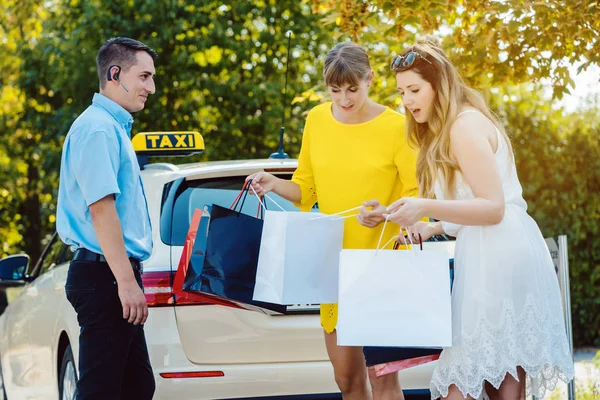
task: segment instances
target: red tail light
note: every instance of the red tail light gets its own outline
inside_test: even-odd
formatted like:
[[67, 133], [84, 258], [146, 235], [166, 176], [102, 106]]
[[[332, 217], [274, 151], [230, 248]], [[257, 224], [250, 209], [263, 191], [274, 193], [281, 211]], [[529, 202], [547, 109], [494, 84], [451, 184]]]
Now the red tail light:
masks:
[[142, 274], [142, 278], [145, 296], [147, 301], [148, 307], [155, 307], [170, 306], [174, 305], [174, 300], [172, 290], [172, 274], [168, 271], [163, 272], [146, 272]]
[[147, 301], [148, 307], [156, 307], [194, 305], [220, 305], [237, 308], [241, 307], [232, 302], [211, 296], [198, 293], [173, 293], [172, 288], [172, 284], [175, 272], [165, 271], [163, 272], [144, 272], [142, 275], [145, 296]]

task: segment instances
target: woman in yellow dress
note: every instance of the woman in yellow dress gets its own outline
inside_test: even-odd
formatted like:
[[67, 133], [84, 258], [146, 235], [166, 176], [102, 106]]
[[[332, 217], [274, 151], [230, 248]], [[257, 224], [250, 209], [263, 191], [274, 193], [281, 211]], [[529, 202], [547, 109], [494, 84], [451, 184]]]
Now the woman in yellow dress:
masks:
[[[293, 202], [304, 211], [309, 211], [317, 201], [322, 213], [333, 214], [363, 205], [357, 218], [346, 218], [343, 245], [347, 249], [375, 249], [382, 229], [376, 229], [384, 219], [382, 215], [389, 203], [398, 197], [416, 196], [418, 191], [416, 179], [416, 152], [407, 145], [404, 133], [404, 116], [369, 99], [368, 94], [374, 75], [365, 50], [357, 44], [346, 42], [337, 45], [328, 53], [324, 65], [324, 79], [333, 101], [314, 107], [307, 116], [297, 168], [290, 182], [264, 172], [250, 176], [254, 190], [260, 195], [271, 191]], [[335, 328], [337, 320], [337, 304], [322, 304], [321, 309], [321, 322], [325, 332], [326, 347], [333, 366], [336, 382], [346, 400], [363, 400], [373, 398], [368, 390], [367, 370], [374, 399], [403, 399], [397, 373], [378, 377], [372, 368], [366, 368], [392, 359], [379, 360], [386, 351], [380, 348], [363, 348], [358, 347], [338, 346]], [[385, 238], [391, 238], [399, 232], [386, 228]]]

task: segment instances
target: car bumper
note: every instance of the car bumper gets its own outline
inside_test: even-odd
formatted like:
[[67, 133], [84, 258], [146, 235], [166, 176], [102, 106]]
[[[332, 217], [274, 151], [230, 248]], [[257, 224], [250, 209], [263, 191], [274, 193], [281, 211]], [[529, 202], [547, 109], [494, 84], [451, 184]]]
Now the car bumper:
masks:
[[[171, 399], [186, 400], [252, 398], [288, 398], [296, 400], [293, 396], [304, 395], [314, 399], [325, 398], [334, 398], [339, 391], [335, 382], [332, 367], [329, 361], [277, 363], [229, 364], [193, 364], [186, 357], [180, 342], [173, 307], [152, 309], [145, 328], [148, 347], [156, 381], [155, 399]], [[406, 393], [424, 393], [428, 388], [435, 362], [400, 371], [400, 382]], [[161, 374], [187, 373], [203, 371], [220, 371], [224, 376], [201, 378], [165, 378]]]

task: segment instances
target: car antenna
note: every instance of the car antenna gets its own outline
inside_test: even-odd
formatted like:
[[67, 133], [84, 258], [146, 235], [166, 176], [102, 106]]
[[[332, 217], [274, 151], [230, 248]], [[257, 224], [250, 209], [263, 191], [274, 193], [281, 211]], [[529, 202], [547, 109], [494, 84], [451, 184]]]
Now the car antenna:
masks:
[[284, 141], [285, 123], [285, 116], [286, 100], [288, 77], [288, 70], [290, 58], [290, 54], [291, 40], [293, 32], [289, 29], [286, 34], [288, 37], [288, 44], [287, 51], [286, 68], [285, 81], [282, 108], [282, 122], [280, 132], [279, 143], [279, 147], [277, 152], [271, 154], [269, 158], [272, 159], [289, 159], [289, 156], [283, 150]]

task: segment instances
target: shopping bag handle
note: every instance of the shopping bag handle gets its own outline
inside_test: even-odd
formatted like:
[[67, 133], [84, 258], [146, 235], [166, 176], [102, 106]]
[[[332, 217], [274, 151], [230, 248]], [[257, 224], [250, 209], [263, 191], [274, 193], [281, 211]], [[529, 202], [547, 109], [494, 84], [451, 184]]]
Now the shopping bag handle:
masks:
[[[388, 223], [389, 215], [385, 218], [385, 219], [380, 236], [378, 242], [376, 249], [375, 255], [377, 255], [379, 250], [381, 250], [381, 247], [380, 247], [383, 236], [385, 232], [386, 227]], [[395, 239], [395, 236], [394, 236], [383, 245], [383, 248], [385, 248], [391, 241]]]
[[[256, 193], [251, 185], [252, 179], [249, 179], [245, 181], [241, 191], [240, 191], [230, 207], [230, 209], [237, 212], [238, 214], [242, 212], [250, 187], [253, 191], [256, 195]], [[263, 214], [259, 204], [259, 209], [257, 212], [257, 218], [263, 219]], [[262, 205], [262, 203], [259, 197], [259, 201]], [[237, 209], [239, 205], [239, 210]], [[266, 204], [264, 207], [266, 208]]]
[[[392, 240], [395, 240], [396, 236], [393, 237], [389, 240], [380, 248], [381, 243], [388, 221], [390, 215], [389, 214], [385, 219], [380, 236], [378, 242], [376, 250], [375, 255], [377, 255], [378, 251], [387, 246]], [[414, 251], [414, 244], [409, 234], [405, 237], [402, 233], [402, 226], [400, 229], [400, 236], [404, 237], [405, 245], [408, 247], [407, 237]], [[419, 234], [420, 244], [420, 250], [423, 250], [421, 237]], [[394, 250], [398, 250], [398, 241], [394, 246]]]
[[[407, 248], [408, 250], [408, 241], [409, 241], [413, 251], [416, 251], [415, 246], [415, 245], [412, 240], [411, 234], [404, 236], [402, 232], [402, 228], [401, 226], [399, 236], [403, 238], [405, 243], [405, 245]], [[420, 248], [421, 252], [423, 250], [422, 239], [421, 235], [419, 233]], [[395, 250], [399, 248], [397, 247], [393, 248], [395, 249]], [[396, 243], [398, 244], [397, 240]]]
[[339, 216], [338, 218], [333, 218], [336, 219], [343, 219], [353, 217], [359, 214], [360, 213], [354, 213], [349, 215], [343, 216], [341, 215], [348, 213], [348, 212], [360, 209], [363, 206], [358, 206], [349, 209], [332, 214], [327, 214], [321, 215], [311, 218], [308, 219], [311, 220], [315, 220], [332, 217]]
[[[419, 245], [421, 252], [423, 249], [423, 243], [421, 235], [419, 233]], [[400, 244], [397, 240], [393, 247], [394, 250], [398, 250], [400, 245]], [[402, 233], [402, 229], [401, 228], [400, 235], [404, 235]], [[407, 243], [406, 245], [408, 246]]]
[[[244, 201], [247, 194], [248, 187], [252, 180], [253, 179], [249, 179], [244, 182], [244, 184], [242, 188], [235, 199], [230, 207], [231, 210], [237, 210], [237, 206], [239, 205], [240, 200], [244, 194]], [[243, 201], [242, 203], [242, 208], [243, 206]]]
[[267, 204], [265, 200], [263, 203], [263, 199], [265, 199], [265, 198], [269, 200], [278, 207], [281, 211], [286, 212], [288, 212], [280, 205], [266, 193], [262, 196], [259, 196], [251, 185], [249, 185], [249, 190], [251, 190], [258, 200], [259, 204], [259, 208], [261, 205], [264, 210], [267, 210]]

